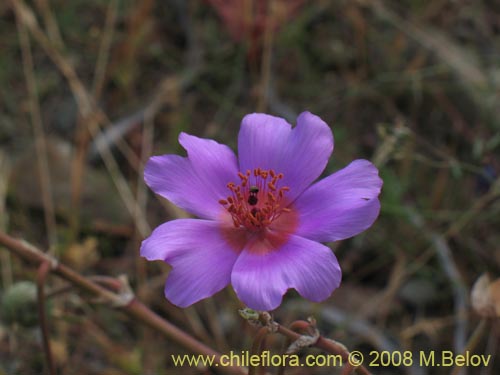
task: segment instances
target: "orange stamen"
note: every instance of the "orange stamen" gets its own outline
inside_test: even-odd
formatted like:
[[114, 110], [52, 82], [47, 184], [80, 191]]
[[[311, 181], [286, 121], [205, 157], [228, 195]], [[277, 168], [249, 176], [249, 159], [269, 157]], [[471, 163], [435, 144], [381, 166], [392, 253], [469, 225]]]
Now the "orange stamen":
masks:
[[[238, 171], [238, 176], [241, 181], [239, 185], [231, 182], [226, 185], [232, 194], [225, 199], [219, 200], [219, 203], [224, 206], [231, 216], [235, 227], [245, 227], [252, 231], [258, 231], [268, 226], [283, 213], [287, 213], [292, 211], [286, 207], [285, 194], [291, 189], [286, 186], [279, 186], [280, 182], [284, 176], [282, 173], [277, 174], [274, 170], [264, 170], [256, 167], [253, 171], [247, 170], [243, 173]], [[268, 177], [272, 177], [269, 182]]]

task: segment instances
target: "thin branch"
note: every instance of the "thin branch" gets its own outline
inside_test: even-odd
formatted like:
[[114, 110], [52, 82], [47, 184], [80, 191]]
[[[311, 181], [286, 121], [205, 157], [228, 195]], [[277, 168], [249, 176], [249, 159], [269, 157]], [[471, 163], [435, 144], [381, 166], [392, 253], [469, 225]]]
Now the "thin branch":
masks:
[[223, 366], [220, 362], [221, 354], [197, 340], [177, 327], [162, 318], [142, 303], [125, 287], [121, 293], [113, 292], [103, 287], [97, 283], [83, 276], [64, 264], [58, 263], [56, 259], [24, 241], [19, 240], [12, 237], [3, 232], [0, 232], [0, 245], [4, 246], [17, 256], [29, 262], [38, 266], [47, 261], [51, 266], [51, 271], [56, 275], [66, 280], [80, 289], [98, 297], [102, 301], [114, 307], [118, 308], [131, 318], [140, 322], [161, 333], [170, 340], [185, 348], [191, 352], [203, 355], [210, 356], [214, 359], [214, 363], [222, 373], [235, 375], [246, 375], [247, 371], [240, 367], [231, 366], [229, 367]]
[[[340, 355], [342, 359], [342, 363], [348, 368], [361, 375], [369, 375], [371, 374], [363, 365], [353, 366], [353, 360], [356, 358], [351, 358], [351, 354], [343, 344], [327, 338], [322, 337], [316, 327], [316, 322], [312, 319], [308, 321], [297, 320], [291, 324], [290, 328], [281, 325], [272, 319], [272, 316], [267, 311], [257, 311], [246, 308], [239, 311], [241, 316], [253, 325], [258, 325], [265, 329], [259, 329], [256, 339], [253, 344], [252, 350], [257, 349], [257, 344], [261, 342], [265, 336], [265, 330], [269, 333], [278, 333], [289, 339], [293, 344], [286, 349], [288, 353], [294, 352], [304, 347], [308, 347], [313, 346], [335, 355]], [[296, 330], [305, 333], [300, 335]]]
[[[329, 306], [322, 309], [318, 318], [327, 323], [332, 325], [341, 326], [348, 332], [364, 340], [379, 351], [389, 351], [391, 352], [400, 350], [400, 346], [387, 337], [384, 333], [365, 319], [349, 312], [332, 306]], [[285, 307], [292, 311], [299, 313], [305, 313], [310, 311], [310, 305], [304, 301], [289, 301]]]
[[[6, 209], [6, 198], [11, 166], [6, 154], [0, 149], [0, 231], [3, 231], [7, 229], [7, 225], [8, 217]], [[9, 252], [1, 252], [0, 256], [1, 266], [1, 278], [4, 289], [11, 285], [12, 285], [13, 279], [11, 263], [11, 257]]]
[[43, 344], [47, 367], [50, 375], [56, 375], [56, 370], [52, 354], [49, 336], [48, 324], [47, 321], [45, 307], [45, 298], [46, 298], [44, 290], [45, 282], [47, 276], [50, 271], [51, 265], [50, 261], [46, 261], [41, 263], [38, 269], [37, 278], [37, 293], [38, 305], [37, 303], [38, 310], [39, 324], [41, 329], [42, 337]]
[[[261, 327], [254, 338], [253, 341], [251, 349], [250, 356], [257, 355], [261, 353], [263, 349], [264, 345], [265, 338], [269, 332], [268, 328], [266, 327]], [[255, 366], [251, 364], [250, 364], [249, 368], [248, 375], [257, 375], [257, 371], [260, 366]]]
[[[349, 351], [342, 345], [332, 340], [320, 336], [316, 342], [313, 346], [323, 350], [329, 353], [335, 354], [341, 356], [344, 364], [349, 365]], [[285, 336], [293, 341], [297, 340], [302, 336], [296, 332], [277, 323], [277, 332]], [[310, 327], [310, 323], [305, 321], [295, 321], [294, 324], [295, 328], [300, 328], [306, 331]], [[360, 366], [355, 368], [356, 373], [363, 375], [370, 375], [370, 373], [364, 366]]]

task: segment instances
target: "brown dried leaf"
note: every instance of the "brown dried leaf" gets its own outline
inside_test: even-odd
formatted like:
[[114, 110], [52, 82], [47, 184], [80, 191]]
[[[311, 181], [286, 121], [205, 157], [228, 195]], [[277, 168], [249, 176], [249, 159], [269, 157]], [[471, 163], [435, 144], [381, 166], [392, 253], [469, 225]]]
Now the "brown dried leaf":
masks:
[[471, 295], [471, 301], [474, 309], [481, 317], [489, 318], [500, 317], [500, 278], [492, 282], [488, 274], [485, 273], [479, 277], [472, 288]]

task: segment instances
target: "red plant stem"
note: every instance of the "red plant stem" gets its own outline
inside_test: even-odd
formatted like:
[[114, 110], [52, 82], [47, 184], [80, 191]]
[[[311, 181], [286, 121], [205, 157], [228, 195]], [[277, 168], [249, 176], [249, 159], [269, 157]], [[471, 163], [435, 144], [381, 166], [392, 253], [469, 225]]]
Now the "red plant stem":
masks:
[[45, 261], [39, 265], [37, 276], [37, 288], [38, 310], [39, 324], [41, 329], [43, 344], [47, 367], [50, 375], [56, 375], [56, 370], [53, 359], [50, 345], [48, 325], [46, 317], [45, 304], [45, 295], [44, 291], [45, 281], [48, 274], [50, 272], [51, 264], [49, 261]]
[[[341, 356], [346, 366], [352, 367], [349, 363], [349, 352], [341, 345], [330, 340], [324, 338], [320, 336], [316, 343], [312, 346], [314, 346], [325, 351], [333, 354], [337, 354]], [[300, 334], [292, 330], [281, 325], [277, 325], [277, 332], [285, 336], [294, 341], [300, 338]], [[298, 329], [306, 331], [310, 327], [310, 323], [306, 321], [297, 321], [293, 323], [294, 329]], [[364, 366], [360, 366], [355, 368], [356, 372], [361, 375], [369, 375], [371, 374]]]
[[[258, 331], [253, 341], [253, 342], [250, 355], [259, 354], [262, 350], [263, 345], [265, 338], [269, 332], [269, 329], [266, 327], [261, 327]], [[250, 364], [249, 368], [248, 375], [256, 375], [257, 373], [257, 367]]]
[[177, 343], [193, 353], [202, 355], [213, 356], [214, 360], [214, 364], [218, 364], [218, 370], [227, 374], [238, 375], [246, 375], [247, 373], [245, 369], [241, 367], [222, 366], [220, 362], [221, 354], [195, 339], [191, 336], [177, 327], [162, 318], [139, 301], [138, 299], [114, 293], [98, 284], [81, 275], [65, 265], [58, 263], [56, 259], [25, 242], [14, 238], [0, 231], [0, 244], [4, 246], [19, 257], [31, 263], [39, 266], [44, 263], [51, 265], [50, 271], [83, 290], [99, 297], [101, 300], [119, 308], [130, 317], [137, 320], [162, 333], [169, 339]]

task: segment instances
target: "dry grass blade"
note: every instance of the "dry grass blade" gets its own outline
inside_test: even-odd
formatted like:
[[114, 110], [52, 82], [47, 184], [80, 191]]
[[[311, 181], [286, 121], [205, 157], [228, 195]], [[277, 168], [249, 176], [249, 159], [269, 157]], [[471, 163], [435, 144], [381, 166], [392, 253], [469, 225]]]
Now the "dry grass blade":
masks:
[[[73, 211], [72, 224], [73, 234], [78, 233], [80, 222], [80, 211], [82, 187], [87, 159], [87, 155], [88, 145], [90, 141], [84, 120], [80, 117], [77, 124], [76, 131], [76, 151], [73, 158], [72, 177], [72, 190], [71, 199]], [[93, 84], [92, 85], [92, 94], [95, 102], [98, 102], [104, 86], [107, 66], [113, 37], [117, 11], [117, 1], [111, 1], [108, 7], [102, 40], [100, 44], [99, 51], [95, 68]]]
[[36, 0], [35, 3], [36, 6], [41, 13], [47, 30], [47, 33], [52, 43], [53, 43], [59, 48], [63, 48], [64, 43], [58, 28], [57, 22], [52, 12], [50, 7], [49, 0]]
[[[100, 131], [99, 124], [103, 122], [105, 117], [103, 113], [98, 109], [93, 100], [78, 77], [73, 67], [65, 57], [52, 45], [47, 37], [40, 28], [32, 11], [27, 5], [20, 0], [11, 0], [18, 18], [26, 27], [56, 65], [67, 80], [72, 92], [78, 104], [79, 111], [84, 120], [87, 124], [92, 137], [97, 137]], [[125, 205], [132, 217], [136, 219], [135, 223], [139, 231], [143, 237], [147, 236], [150, 232], [150, 228], [142, 211], [137, 207], [137, 203], [126, 181], [121, 173], [116, 161], [109, 149], [106, 145], [100, 145], [98, 149], [117, 189]]]
[[54, 252], [57, 247], [57, 235], [55, 215], [50, 175], [50, 171], [47, 156], [47, 143], [43, 127], [34, 67], [33, 59], [31, 51], [31, 46], [28, 34], [24, 24], [18, 17], [17, 23], [22, 55], [24, 73], [29, 95], [29, 104], [31, 119], [34, 131], [35, 143], [37, 155], [38, 169], [44, 210], [44, 214], [47, 233], [49, 241], [49, 251]]
[[[6, 209], [6, 199], [9, 180], [10, 172], [10, 162], [6, 154], [0, 149], [0, 231], [4, 231], [7, 227], [8, 215]], [[10, 253], [2, 251], [0, 255], [1, 265], [2, 284], [5, 289], [12, 284], [13, 278]]]
[[453, 259], [452, 253], [444, 236], [433, 231], [427, 227], [423, 219], [418, 213], [413, 210], [408, 210], [408, 214], [411, 222], [432, 244], [434, 248], [442, 268], [449, 280], [453, 291], [455, 314], [455, 327], [454, 348], [455, 352], [460, 353], [463, 351], [466, 345], [466, 337], [468, 326], [468, 321], [466, 315], [467, 310], [468, 294], [467, 288], [454, 260]]
[[266, 27], [264, 33], [263, 50], [261, 66], [260, 96], [257, 105], [257, 110], [260, 112], [265, 112], [267, 108], [269, 95], [269, 89], [271, 77], [272, 53], [274, 36], [273, 25], [275, 21], [277, 5], [275, 1], [271, 1], [266, 5], [268, 6], [269, 18], [266, 23]]
[[379, 17], [387, 20], [410, 38], [416, 41], [424, 47], [432, 51], [445, 63], [449, 66], [467, 83], [476, 86], [485, 87], [488, 83], [487, 79], [471, 55], [457, 45], [451, 40], [437, 30], [433, 30], [428, 26], [424, 29], [410, 22], [406, 19], [404, 20], [394, 12], [387, 8], [382, 1], [374, 0], [369, 2]]
[[97, 59], [92, 87], [92, 94], [96, 102], [98, 102], [101, 95], [105, 80], [105, 75], [110, 53], [111, 45], [113, 38], [117, 12], [117, 8], [118, 4], [117, 0], [113, 0], [109, 2], [106, 18], [102, 40], [100, 45]]
[[493, 183], [489, 191], [481, 197], [473, 202], [472, 207], [467, 210], [456, 219], [450, 226], [446, 233], [446, 237], [452, 237], [457, 235], [470, 223], [489, 206], [491, 202], [495, 201], [500, 195], [500, 178], [497, 178]]

